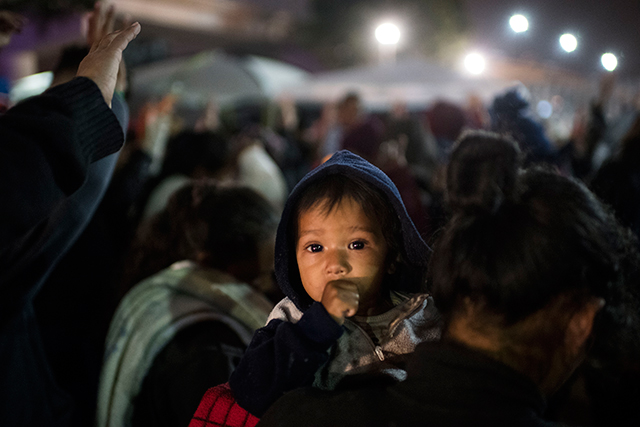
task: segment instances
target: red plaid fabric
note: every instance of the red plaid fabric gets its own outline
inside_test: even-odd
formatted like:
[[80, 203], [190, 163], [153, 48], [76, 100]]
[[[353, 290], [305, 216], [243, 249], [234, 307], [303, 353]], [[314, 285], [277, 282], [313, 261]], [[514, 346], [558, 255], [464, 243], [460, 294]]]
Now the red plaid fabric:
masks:
[[201, 401], [188, 427], [253, 427], [258, 423], [259, 419], [251, 414], [236, 403], [228, 383], [225, 383], [212, 388], [208, 389]]

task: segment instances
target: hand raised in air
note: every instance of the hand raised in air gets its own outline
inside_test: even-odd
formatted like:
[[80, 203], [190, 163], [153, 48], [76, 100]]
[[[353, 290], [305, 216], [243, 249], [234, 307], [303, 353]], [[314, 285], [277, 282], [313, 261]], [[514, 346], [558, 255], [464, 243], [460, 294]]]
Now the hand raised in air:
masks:
[[97, 84], [101, 91], [106, 102], [110, 106], [117, 79], [120, 63], [122, 59], [122, 52], [126, 48], [130, 41], [134, 39], [140, 31], [140, 26], [137, 22], [132, 25], [120, 31], [115, 31], [104, 36], [98, 41], [94, 42], [89, 53], [80, 64], [76, 75], [90, 78]]

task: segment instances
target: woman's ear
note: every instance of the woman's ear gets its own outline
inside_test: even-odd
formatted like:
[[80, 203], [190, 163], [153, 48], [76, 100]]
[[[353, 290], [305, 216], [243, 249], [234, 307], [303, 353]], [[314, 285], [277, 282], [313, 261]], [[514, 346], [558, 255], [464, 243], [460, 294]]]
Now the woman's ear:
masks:
[[603, 307], [605, 303], [604, 299], [594, 297], [587, 301], [585, 305], [573, 314], [568, 323], [565, 338], [565, 344], [567, 349], [572, 356], [577, 356], [583, 351], [585, 343], [592, 332], [594, 319], [599, 310]]

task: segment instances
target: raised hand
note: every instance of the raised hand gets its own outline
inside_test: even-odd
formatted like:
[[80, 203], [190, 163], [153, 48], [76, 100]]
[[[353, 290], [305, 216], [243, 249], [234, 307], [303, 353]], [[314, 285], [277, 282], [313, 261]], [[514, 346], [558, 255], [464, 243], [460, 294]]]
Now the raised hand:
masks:
[[334, 319], [338, 324], [342, 325], [345, 318], [355, 315], [358, 310], [359, 304], [359, 292], [355, 283], [345, 280], [337, 280], [327, 283], [322, 296], [321, 302], [327, 311]]
[[122, 30], [113, 32], [104, 36], [98, 41], [94, 42], [89, 53], [81, 63], [78, 68], [77, 76], [83, 76], [92, 79], [99, 87], [107, 104], [111, 107], [111, 101], [116, 84], [119, 67], [122, 59], [122, 53], [129, 43], [137, 36], [141, 28], [137, 22]]
[[1, 48], [9, 43], [13, 34], [21, 31], [22, 28], [25, 22], [24, 18], [20, 15], [4, 10], [0, 10], [0, 48]]
[[115, 11], [114, 5], [104, 6], [102, 2], [96, 2], [94, 5], [94, 10], [89, 14], [87, 33], [86, 38], [88, 46], [90, 47], [95, 43], [101, 40], [105, 36], [113, 32], [114, 31]]

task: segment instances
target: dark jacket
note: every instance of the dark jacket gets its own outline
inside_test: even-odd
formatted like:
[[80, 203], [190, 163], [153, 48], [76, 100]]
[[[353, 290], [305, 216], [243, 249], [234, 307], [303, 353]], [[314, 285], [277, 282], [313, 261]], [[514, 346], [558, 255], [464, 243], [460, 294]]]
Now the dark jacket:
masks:
[[454, 426], [507, 426], [514, 427], [553, 426], [558, 424], [546, 422], [541, 418], [546, 406], [544, 397], [533, 382], [521, 374], [487, 356], [465, 347], [449, 343], [424, 343], [419, 345], [410, 361], [407, 380], [391, 386], [372, 386], [370, 381], [360, 384], [351, 383], [349, 390], [326, 392], [310, 388], [306, 388], [290, 392], [277, 401], [261, 419], [259, 426], [272, 427], [300, 426], [347, 427], [368, 426], [431, 426], [435, 427]]
[[[94, 194], [97, 205], [82, 233], [56, 264], [40, 289], [33, 302], [35, 312], [48, 363], [59, 387], [75, 402], [70, 427], [84, 427], [94, 422], [99, 374], [103, 358], [103, 351], [108, 323], [115, 309], [115, 295], [110, 280], [117, 269], [116, 261], [122, 252], [115, 243], [120, 235], [114, 224], [122, 225], [114, 209], [108, 209], [118, 197], [113, 186], [114, 171], [120, 152], [116, 152], [95, 162], [90, 166], [89, 181], [81, 192]], [[128, 126], [129, 115], [127, 103], [120, 94], [115, 93], [112, 100], [112, 110], [125, 131]]]
[[119, 427], [152, 425], [157, 426], [187, 425], [197, 406], [200, 399], [209, 386], [225, 382], [256, 329], [265, 323], [273, 304], [256, 290], [221, 271], [201, 267], [190, 261], [178, 262], [146, 279], [132, 288], [122, 300], [112, 320], [106, 342], [100, 384], [96, 423], [98, 427], [114, 426]]
[[521, 95], [516, 87], [498, 96], [494, 100], [490, 111], [492, 119], [492, 130], [510, 135], [518, 144], [523, 154], [525, 166], [540, 163], [550, 163], [554, 164], [557, 160], [557, 155], [541, 124], [532, 119], [529, 113], [529, 103]]
[[[254, 415], [259, 416], [279, 397], [286, 391], [314, 383], [316, 372], [331, 358], [337, 357], [333, 348], [331, 356], [329, 351], [345, 332], [349, 342], [354, 337], [367, 335], [353, 322], [348, 322], [343, 326], [338, 325], [319, 302], [314, 302], [306, 293], [300, 279], [294, 249], [290, 247], [288, 233], [297, 201], [310, 184], [330, 174], [340, 174], [359, 177], [382, 191], [399, 218], [401, 226], [401, 252], [407, 264], [405, 279], [395, 281], [404, 288], [391, 290], [413, 293], [421, 291], [421, 277], [426, 267], [428, 249], [408, 215], [398, 191], [392, 181], [380, 170], [360, 157], [346, 151], [340, 151], [319, 167], [307, 174], [293, 190], [284, 208], [276, 237], [275, 260], [275, 273], [280, 288], [287, 297], [275, 309], [267, 326], [258, 330], [239, 365], [230, 378], [230, 386], [239, 404]], [[407, 348], [403, 348], [402, 354], [412, 351], [417, 340], [438, 338], [439, 331], [436, 312], [431, 298], [423, 296], [420, 301], [404, 299], [406, 303], [415, 305], [403, 319], [414, 317], [419, 319], [411, 325], [411, 319], [400, 329], [399, 338], [403, 334], [418, 338]], [[382, 353], [384, 349], [370, 345], [366, 350], [373, 354], [372, 360], [377, 360], [376, 353]], [[411, 328], [421, 330], [420, 334], [411, 333]], [[338, 350], [348, 347], [349, 343], [344, 343]], [[385, 355], [379, 355], [380, 361], [385, 360]], [[279, 310], [283, 316], [273, 316]]]
[[53, 267], [79, 235], [90, 218], [104, 190], [106, 168], [99, 160], [115, 152], [123, 145], [124, 135], [116, 117], [106, 104], [98, 87], [88, 78], [78, 78], [17, 105], [0, 118], [0, 198], [3, 207], [0, 211], [0, 367], [0, 388], [3, 392], [0, 401], [0, 424], [4, 426], [46, 425], [51, 426], [68, 424], [71, 405], [68, 396], [59, 389], [48, 365], [33, 308], [33, 299]]

